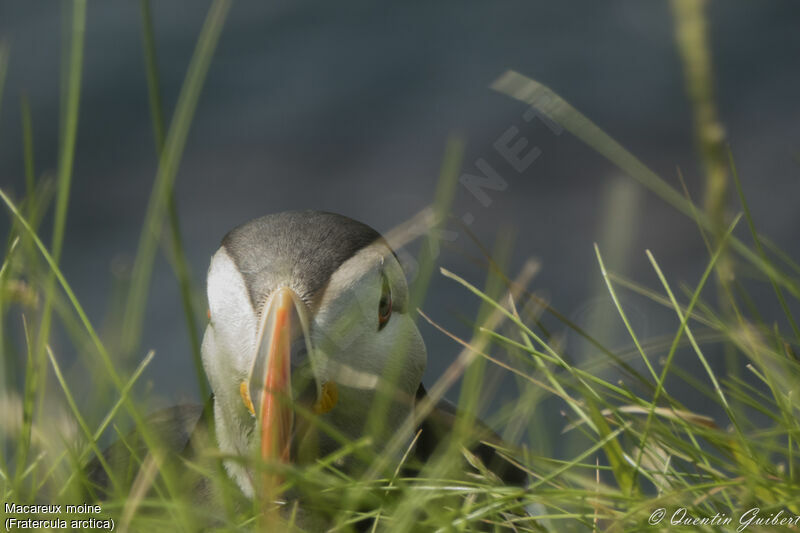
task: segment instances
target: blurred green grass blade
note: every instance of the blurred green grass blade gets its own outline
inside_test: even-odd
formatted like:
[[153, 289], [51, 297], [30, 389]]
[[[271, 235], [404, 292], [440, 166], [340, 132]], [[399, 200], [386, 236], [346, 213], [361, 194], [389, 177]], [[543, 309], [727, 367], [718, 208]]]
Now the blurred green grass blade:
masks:
[[[486, 404], [481, 401], [485, 376], [485, 359], [476, 357], [471, 362], [464, 373], [458, 400], [459, 416], [454, 427], [455, 442], [462, 446], [465, 439], [469, 438], [475, 423], [476, 417], [481, 417], [481, 406]], [[510, 230], [499, 234], [491, 256], [494, 263], [501, 272], [508, 264], [513, 248], [513, 235]], [[485, 293], [496, 300], [502, 296], [504, 285], [502, 277], [495, 274], [493, 270], [489, 268], [485, 284]], [[479, 328], [475, 328], [470, 344], [478, 347], [477, 352], [481, 352], [484, 347], [489, 348], [491, 338]], [[482, 301], [477, 314], [477, 321], [480, 325], [488, 320], [493, 311], [493, 307]]]
[[25, 480], [27, 478], [36, 471], [38, 466], [46, 456], [47, 454], [44, 450], [35, 457], [21, 474], [19, 477], [19, 481]]
[[155, 181], [148, 204], [132, 275], [130, 290], [123, 321], [122, 344], [123, 354], [128, 355], [134, 351], [140, 341], [145, 309], [156, 252], [162, 229], [169, 195], [173, 187], [191, 123], [210, 64], [232, 0], [215, 0], [210, 8], [197, 42], [166, 138]]
[[[648, 249], [647, 254], [665, 290], [670, 298], [676, 305], [676, 312], [681, 322], [681, 327], [679, 330], [679, 336], [684, 330], [691, 344], [701, 363], [708, 375], [711, 381], [715, 391], [729, 419], [732, 423], [743, 448], [748, 449], [747, 441], [742, 431], [738, 418], [729, 404], [726, 396], [722, 390], [715, 375], [703, 353], [693, 336], [690, 329], [686, 326], [687, 320], [686, 316], [682, 315], [678, 307], [673, 294], [666, 279], [652, 255]], [[695, 298], [699, 295], [699, 291], [710, 273], [713, 264], [710, 264], [708, 269], [704, 274], [703, 279], [695, 294]], [[716, 254], [712, 263], [715, 263], [720, 254]], [[730, 446], [736, 446], [735, 442], [731, 442]], [[694, 303], [690, 303], [690, 308], [693, 304]], [[737, 217], [736, 221], [741, 218]]]
[[0, 40], [0, 112], [2, 109], [2, 104], [9, 59], [9, 44], [4, 40]]
[[[764, 250], [760, 239], [755, 227], [755, 224], [750, 211], [749, 206], [743, 191], [737, 169], [731, 152], [729, 150], [730, 164], [736, 189], [741, 202], [745, 217], [757, 251], [762, 260], [767, 264], [772, 265]], [[767, 275], [781, 307], [790, 325], [797, 340], [800, 341], [800, 328], [795, 320], [793, 315], [774, 276], [771, 273], [773, 269], [765, 270]]]
[[413, 281], [410, 309], [422, 308], [439, 253], [441, 242], [441, 234], [446, 222], [453, 200], [458, 182], [458, 178], [464, 154], [465, 144], [463, 140], [453, 135], [447, 142], [437, 183], [433, 206], [433, 224], [427, 233], [419, 253], [418, 267], [416, 277]]
[[658, 377], [639, 341], [638, 337], [633, 329], [621, 304], [611, 281], [604, 263], [597, 242], [594, 246], [599, 265], [601, 269], [601, 273], [616, 308], [635, 346], [642, 358], [646, 366], [656, 382]]
[[[66, 62], [62, 66], [66, 73], [66, 83], [62, 98], [63, 127], [59, 152], [57, 189], [51, 246], [51, 255], [55, 265], [59, 263], [64, 239], [76, 144], [82, 73], [86, 14], [86, 0], [74, 0], [71, 21], [69, 55], [65, 56]], [[36, 385], [39, 390], [39, 407], [43, 406], [43, 398], [46, 388], [45, 357], [46, 346], [49, 341], [52, 322], [52, 299], [55, 287], [55, 280], [51, 271], [45, 284], [45, 302], [42, 311], [36, 345], [35, 370], [42, 381]]]
[[[718, 382], [714, 373], [696, 341], [688, 325], [688, 315], [682, 313], [673, 293], [660, 267], [650, 251], [647, 249], [646, 254], [674, 307], [680, 321], [680, 327], [676, 338], [685, 333], [708, 375], [711, 381], [713, 386], [726, 410], [730, 412], [730, 406]], [[697, 298], [710, 273], [710, 268], [707, 268], [702, 277], [694, 297]], [[713, 266], [719, 256], [719, 252], [709, 264], [709, 266]], [[694, 308], [694, 302], [690, 302], [688, 309]], [[736, 423], [734, 418], [733, 422]]]
[[[595, 402], [603, 400], [584, 378], [577, 374], [572, 366], [566, 363], [554, 350], [523, 323], [519, 319], [516, 315], [510, 312], [464, 279], [442, 268], [442, 274], [456, 281], [487, 303], [494, 307], [518, 326], [524, 334], [530, 336], [552, 356], [560, 362], [560, 366], [569, 372], [582, 385], [582, 389], [585, 408], [576, 402], [567, 402], [571, 409], [598, 435], [603, 439], [612, 433], [605, 419]], [[624, 461], [621, 446], [616, 439], [604, 440], [604, 448], [608, 459], [613, 469], [618, 482], [627, 495], [636, 490], [634, 485], [635, 479], [630, 470], [630, 466]], [[554, 387], [567, 396], [561, 384], [543, 364], [539, 366], [545, 371], [547, 378]]]
[[764, 246], [782, 262], [798, 276], [800, 276], [800, 265], [796, 262], [783, 250], [774, 242], [762, 234], [759, 234], [759, 239], [763, 246]]
[[52, 256], [57, 264], [60, 258], [63, 243], [72, 177], [76, 143], [83, 62], [86, 13], [86, 0], [73, 0], [73, 7], [66, 92], [64, 113], [65, 117], [63, 143], [60, 147], [58, 170], [58, 189], [55, 208], [52, 243]]
[[[172, 249], [175, 261], [175, 273], [179, 283], [181, 301], [192, 353], [200, 396], [204, 399], [210, 396], [202, 361], [199, 333], [195, 315], [195, 306], [193, 301], [190, 270], [185, 254], [180, 228], [174, 185], [169, 190], [167, 201]], [[154, 30], [150, 4], [150, 0], [141, 0], [141, 12], [143, 28], [143, 41], [149, 100], [157, 155], [160, 161], [163, 154], [165, 141], [163, 104], [161, 97]]]
[[[733, 290], [741, 287], [741, 283], [735, 278], [733, 270], [734, 266], [727, 251], [717, 262], [717, 274], [716, 279], [719, 292], [717, 299], [723, 315], [723, 321], [730, 320], [733, 315], [740, 324], [744, 324], [744, 319]], [[713, 161], [707, 163], [706, 209], [710, 213], [715, 209], [721, 209], [721, 196], [725, 196], [727, 184], [722, 187], [710, 185], [712, 180], [722, 180], [727, 181], [727, 175], [716, 175], [716, 155]], [[713, 255], [713, 248], [711, 242], [699, 218], [687, 186], [679, 168], [677, 174], [684, 194], [687, 199], [692, 210], [692, 215], [709, 255]], [[723, 346], [726, 364], [726, 370], [729, 375], [735, 375], [739, 373], [739, 366], [737, 362], [737, 355], [730, 342], [725, 342]], [[724, 225], [724, 208], [716, 216], [712, 215], [712, 223], [716, 225]], [[714, 242], [717, 243], [724, 233], [724, 227], [715, 228]], [[744, 291], [738, 291], [746, 303], [749, 299]], [[683, 292], [691, 295], [691, 290], [687, 289]], [[696, 104], [695, 109], [696, 116], [699, 108]], [[717, 199], [711, 199], [715, 194]], [[758, 316], [757, 310], [753, 315]], [[707, 129], [707, 125], [702, 127]]]
[[[529, 346], [518, 342], [494, 331], [482, 327], [481, 330], [498, 342], [522, 350], [557, 365], [558, 361], [547, 354]], [[592, 382], [597, 384], [621, 396], [637, 403], [645, 402], [625, 390], [591, 373], [585, 371], [577, 367], [573, 367], [573, 371], [577, 374]], [[512, 372], [521, 374], [522, 372], [512, 367], [507, 369]], [[523, 379], [530, 380], [530, 376], [522, 375]], [[551, 393], [559, 395], [554, 389]], [[536, 382], [538, 387], [543, 385]], [[486, 357], [490, 357], [485, 354], [480, 354]], [[502, 364], [499, 360], [496, 364]]]
[[[485, 302], [496, 309], [503, 315], [514, 323], [526, 335], [534, 339], [557, 363], [562, 368], [574, 376], [582, 384], [586, 387], [586, 391], [591, 393], [596, 399], [600, 399], [596, 392], [584, 381], [582, 377], [576, 375], [573, 367], [566, 362], [555, 350], [535, 333], [516, 316], [491, 298], [482, 291], [461, 277], [442, 267], [440, 270], [445, 277], [452, 279], [466, 288]], [[587, 419], [584, 419], [592, 429], [596, 429], [593, 423]], [[577, 413], [575, 413], [584, 418], [585, 414]]]
[[559, 366], [569, 370], [570, 367], [558, 353], [557, 353], [514, 314], [463, 278], [445, 268], [440, 268], [440, 272], [446, 277], [453, 280], [466, 288], [484, 302], [489, 304], [510, 320], [527, 335], [536, 340], [553, 359], [558, 362]]
[[119, 397], [102, 421], [93, 435], [94, 441], [98, 440], [108, 427], [117, 414], [119, 410], [127, 400], [133, 386], [153, 359], [155, 353], [152, 349], [146, 355], [132, 374], [121, 390]]
[[24, 470], [28, 457], [32, 440], [34, 409], [38, 384], [38, 372], [35, 363], [33, 342], [25, 315], [23, 315], [23, 329], [26, 348], [26, 353], [23, 398], [22, 407], [22, 422], [17, 450], [17, 467], [15, 472], [17, 476]]
[[[108, 352], [100, 339], [82, 307], [60, 269], [40, 239], [33, 231], [29, 224], [16, 206], [0, 188], [0, 197], [6, 204], [17, 220], [34, 242], [61, 286], [78, 315], [83, 326], [86, 330], [97, 352], [103, 367], [116, 390], [120, 391], [124, 390], [124, 384], [113, 363]], [[150, 449], [154, 449], [153, 439], [136, 406], [127, 396], [123, 396], [126, 409], [134, 420], [137, 428]], [[164, 470], [162, 476], [168, 485], [172, 489], [169, 473]], [[175, 490], [170, 490], [171, 494], [175, 494]]]
[[[26, 200], [31, 202], [35, 194], [35, 177], [34, 156], [33, 129], [31, 113], [30, 107], [27, 95], [22, 94], [20, 106], [22, 127], [24, 163], [26, 190]], [[33, 209], [33, 205], [30, 205], [28, 211], [29, 218]]]
[[689, 340], [701, 359], [718, 395], [724, 406], [728, 406], [717, 380], [697, 346], [694, 336], [690, 334], [688, 322], [699, 300], [699, 296], [733, 232], [742, 215], [738, 215], [733, 221], [724, 235], [711, 259], [705, 269], [688, 305], [684, 309], [679, 305], [672, 292], [667, 281], [649, 250], [645, 252], [667, 293], [669, 299], [680, 320], [680, 326], [674, 338], [661, 373], [652, 403], [654, 408], [660, 395], [664, 391], [663, 383], [671, 367], [671, 363], [679, 345], [681, 338], [686, 331]]
[[[686, 216], [692, 216], [696, 211], [698, 219], [704, 228], [713, 231], [712, 224], [706, 214], [692, 207], [687, 199], [646, 166], [637, 158], [566, 101], [546, 86], [515, 71], [508, 70], [490, 85], [493, 90], [536, 108], [653, 192]], [[731, 246], [746, 259], [770, 275], [800, 300], [800, 284], [775, 269], [741, 241], [732, 236], [730, 240]]]
[[66, 294], [70, 302], [78, 314], [81, 322], [93, 343], [112, 379], [119, 379], [114, 366], [109, 357], [108, 353], [81, 305], [54, 259], [38, 236], [34, 232], [30, 225], [19, 210], [2, 189], [0, 189], [0, 197], [32, 240], [42, 255]]
[[[738, 422], [715, 376], [691, 332], [688, 325], [688, 321], [708, 278], [713, 270], [741, 216], [737, 216], [721, 239], [716, 251], [709, 262], [687, 307], [685, 312], [681, 311], [681, 307], [677, 302], [660, 268], [649, 250], [646, 253], [664, 288], [680, 320], [680, 326], [675, 336], [660, 377], [657, 381], [657, 388], [653, 398], [636, 460], [636, 473], [642, 460], [646, 443], [654, 420], [655, 410], [659, 396], [664, 390], [664, 384], [667, 375], [671, 368], [673, 359], [681, 338], [685, 333], [711, 380], [715, 390], [729, 418], [738, 430]], [[686, 429], [694, 443], [694, 437], [691, 429], [687, 424]], [[741, 438], [741, 429], [738, 434]]]
[[[40, 375], [43, 366], [36, 356], [36, 347], [30, 333], [26, 317], [23, 313], [23, 324], [26, 352], [23, 397], [23, 410], [21, 438], [17, 448], [17, 472], [21, 471], [27, 461], [30, 445], [36, 399], [44, 395], [44, 385]], [[30, 111], [26, 96], [23, 94], [20, 101], [25, 171], [26, 193], [25, 201], [28, 212], [33, 215], [37, 208], [33, 170], [33, 147]], [[7, 288], [5, 283], [7, 267], [19, 241], [19, 236], [13, 237], [16, 232], [12, 229], [10, 235], [13, 239], [7, 253], [0, 276], [0, 300], [5, 296]], [[0, 335], [0, 347], [5, 348], [5, 338], [3, 314], [5, 302], [0, 301]], [[0, 377], [4, 383], [6, 379], [4, 367]], [[0, 57], [0, 62], [4, 62], [4, 58]], [[0, 69], [4, 69], [4, 65], [0, 65]], [[0, 56], [4, 54], [0, 50]], [[5, 75], [1, 72], [0, 77]]]
[[[672, 303], [664, 296], [645, 286], [610, 272], [609, 277], [613, 282], [662, 306], [673, 309]], [[710, 328], [716, 328], [718, 325], [718, 321], [704, 314], [700, 314], [699, 309], [693, 309], [689, 315], [691, 319], [698, 323]], [[681, 309], [685, 314], [687, 311], [687, 306], [682, 306]]]
[[[575, 400], [566, 394], [509, 365], [482, 351], [477, 347], [470, 343], [459, 338], [448, 331], [421, 311], [418, 311], [423, 318], [435, 328], [452, 339], [466, 349], [490, 361], [534, 385], [545, 390], [554, 396], [562, 398], [566, 403], [575, 402]], [[507, 342], [513, 345], [515, 342], [487, 328], [482, 328], [480, 330], [493, 339], [503, 342]], [[545, 358], [550, 357], [540, 352], [536, 352], [535, 355]]]
[[[121, 391], [119, 397], [92, 435], [92, 441], [96, 443], [101, 437], [128, 398], [130, 391], [152, 359], [155, 352], [151, 350], [145, 357], [128, 380]], [[63, 459], [65, 454], [62, 454], [53, 464], [49, 471], [42, 479], [38, 488], [40, 490], [50, 477]], [[72, 472], [70, 476], [58, 494], [62, 497], [77, 472]], [[93, 448], [89, 447], [84, 450], [78, 459], [82, 462], [85, 459], [88, 453]]]
[[[653, 387], [647, 379], [624, 360], [606, 347], [584, 329], [554, 308], [546, 300], [527, 290], [522, 290], [520, 296], [533, 302], [538, 306], [564, 324], [596, 349], [619, 365], [622, 369], [646, 387]], [[485, 248], [469, 227], [461, 226], [464, 232], [481, 251], [488, 264], [488, 268], [501, 278], [510, 290], [512, 282], [494, 262], [489, 251]], [[550, 340], [551, 334], [539, 318], [534, 316], [532, 320], [536, 327], [541, 330], [544, 338]]]
[[[423, 305], [440, 250], [442, 235], [455, 193], [464, 152], [464, 141], [452, 135], [448, 140], [443, 157], [436, 188], [433, 206], [433, 222], [426, 235], [419, 252], [415, 277], [410, 288], [409, 309], [418, 309]], [[384, 386], [376, 390], [366, 425], [369, 434], [380, 435], [383, 431], [387, 421], [384, 415], [393, 398], [392, 387]], [[391, 371], [384, 376], [385, 383], [398, 383], [403, 365], [393, 365]], [[377, 461], [372, 466], [384, 469], [389, 466], [387, 462]], [[413, 431], [405, 428], [401, 433], [413, 436]], [[345, 507], [349, 508], [356, 501], [352, 500], [346, 503]], [[354, 496], [355, 500], [361, 497], [356, 490]], [[372, 477], [377, 470], [373, 469], [370, 473]], [[416, 314], [413, 314], [413, 320], [417, 320]], [[404, 352], [399, 350], [398, 355]]]
[[546, 86], [510, 69], [490, 85], [492, 89], [538, 109], [589, 146], [667, 201], [686, 215], [690, 215], [691, 211], [685, 198], [623, 147], [577, 110]]
[[[707, 18], [708, 3], [694, 0], [671, 0], [670, 5], [674, 23], [675, 44], [682, 64], [685, 84], [685, 90], [691, 105], [696, 149], [702, 163], [704, 172], [704, 191], [703, 204], [711, 227], [713, 242], [718, 242], [726, 227], [726, 214], [730, 201], [730, 178], [725, 156], [725, 130], [719, 118], [714, 93], [714, 72]], [[721, 312], [728, 317], [734, 315], [741, 320], [741, 315], [730, 287], [733, 277], [733, 264], [730, 253], [726, 252], [717, 262], [716, 284], [720, 290], [717, 296]], [[728, 374], [739, 373], [736, 355], [730, 342], [723, 345]]]
[[160, 88], [155, 40], [155, 35], [150, 4], [150, 0], [141, 0], [141, 10], [145, 67], [154, 137], [157, 153], [160, 157], [163, 151], [165, 140], [164, 114]]
[[[693, 0], [672, 0], [670, 4], [675, 22], [675, 38], [684, 73], [686, 92], [692, 105], [696, 143], [706, 173], [705, 188], [705, 211], [709, 216], [715, 240], [721, 238], [725, 229], [725, 212], [728, 202], [729, 185], [728, 171], [725, 159], [725, 131], [718, 118], [714, 95], [713, 71], [710, 42], [705, 11], [709, 3]], [[719, 263], [725, 262], [724, 256]]]
[[527, 489], [529, 491], [534, 491], [538, 488], [555, 479], [561, 474], [568, 471], [575, 465], [579, 464], [614, 440], [621, 434], [626, 431], [631, 423], [629, 422], [624, 425], [609, 433], [600, 440], [596, 442], [589, 448], [570, 461], [564, 463], [552, 472], [531, 484]]
[[2, 265], [0, 265], [0, 285], [6, 281], [9, 270], [9, 266], [14, 253], [15, 252], [21, 238], [18, 235], [13, 237], [7, 249], [7, 251], [3, 260]]
[[[8, 280], [10, 271], [10, 265], [20, 241], [20, 237], [11, 233], [11, 241], [7, 248], [6, 254], [0, 267], [0, 350], [5, 354], [11, 341], [7, 335], [5, 318], [6, 312], [6, 308], [10, 303], [9, 298], [7, 296], [9, 288]], [[13, 382], [16, 378], [16, 373], [14, 369], [15, 358], [10, 356], [0, 357], [0, 389], [10, 388]], [[4, 445], [0, 447], [0, 468], [7, 471], [8, 467], [6, 460], [7, 453]]]
[[119, 490], [119, 485], [115, 474], [98, 446], [96, 441], [89, 428], [76, 403], [69, 387], [64, 378], [60, 368], [50, 346], [47, 346], [47, 352], [55, 374], [57, 379], [60, 384], [65, 396], [67, 403], [89, 446], [99, 459], [101, 465], [107, 474], [111, 483], [115, 490]]

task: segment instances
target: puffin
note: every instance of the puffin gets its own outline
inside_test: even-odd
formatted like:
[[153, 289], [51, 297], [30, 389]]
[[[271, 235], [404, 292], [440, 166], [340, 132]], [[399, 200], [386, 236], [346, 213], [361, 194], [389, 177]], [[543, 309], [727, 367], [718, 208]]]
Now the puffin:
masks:
[[[426, 397], [422, 381], [428, 354], [410, 302], [408, 284], [398, 257], [380, 233], [365, 224], [339, 214], [317, 211], [294, 211], [267, 215], [242, 224], [227, 233], [211, 259], [207, 277], [208, 321], [202, 343], [202, 362], [213, 395], [204, 406], [178, 406], [157, 412], [148, 422], [148, 431], [166, 450], [157, 465], [172, 463], [172, 476], [180, 479], [189, 457], [205, 446], [215, 447], [228, 482], [234, 484], [243, 501], [260, 502], [259, 508], [277, 524], [292, 506], [282, 505], [294, 497], [302, 503], [303, 494], [283, 490], [287, 469], [334, 456], [347, 443], [367, 440], [370, 453], [340, 454], [335, 467], [355, 479], [366, 473]], [[442, 398], [421, 419], [396, 458], [412, 475], [432, 459], [453, 428], [459, 413], [453, 404]], [[95, 496], [111, 493], [109, 471], [128, 473], [123, 491], [139, 482], [148, 452], [145, 440], [132, 434], [108, 448], [102, 462], [95, 458], [88, 477]], [[505, 485], [525, 486], [528, 473], [495, 450], [503, 441], [479, 421], [480, 436], [468, 450]], [[191, 489], [208, 497], [208, 485], [201, 475]], [[323, 530], [324, 519], [307, 518], [309, 530]]]

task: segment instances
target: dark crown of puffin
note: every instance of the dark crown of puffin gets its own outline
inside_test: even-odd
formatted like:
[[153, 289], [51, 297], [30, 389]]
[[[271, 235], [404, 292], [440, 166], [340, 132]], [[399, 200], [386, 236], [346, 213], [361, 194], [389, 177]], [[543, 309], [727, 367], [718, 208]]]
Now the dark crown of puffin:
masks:
[[338, 214], [311, 210], [276, 213], [255, 219], [233, 229], [222, 239], [222, 244], [244, 278], [253, 308], [258, 310], [260, 303], [265, 301], [274, 285], [273, 280], [276, 273], [282, 273], [287, 279], [291, 279], [298, 296], [309, 304], [325, 287], [332, 274], [346, 261], [363, 248], [378, 241], [385, 242], [378, 232], [365, 224]]

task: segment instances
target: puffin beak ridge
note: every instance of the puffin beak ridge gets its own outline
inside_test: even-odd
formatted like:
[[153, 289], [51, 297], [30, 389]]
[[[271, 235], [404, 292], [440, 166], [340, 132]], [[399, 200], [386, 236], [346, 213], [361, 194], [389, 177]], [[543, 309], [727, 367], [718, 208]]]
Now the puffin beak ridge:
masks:
[[[304, 352], [308, 352], [307, 329], [304, 324], [299, 298], [293, 290], [283, 286], [270, 296], [261, 319], [259, 331], [258, 348], [250, 381], [251, 396], [255, 400], [256, 430], [260, 440], [259, 457], [266, 464], [289, 463], [294, 419], [292, 384], [292, 352], [300, 342]], [[282, 482], [281, 476], [265, 473], [261, 481], [265, 498], [272, 500], [278, 496], [277, 489]]]

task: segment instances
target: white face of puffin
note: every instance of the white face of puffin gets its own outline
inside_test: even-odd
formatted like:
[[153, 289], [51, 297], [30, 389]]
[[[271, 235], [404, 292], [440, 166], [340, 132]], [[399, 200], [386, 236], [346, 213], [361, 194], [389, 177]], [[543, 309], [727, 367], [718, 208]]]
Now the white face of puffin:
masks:
[[331, 277], [312, 318], [311, 339], [320, 364], [317, 376], [322, 383], [333, 380], [338, 386], [358, 390], [375, 390], [381, 378], [394, 377], [396, 390], [413, 398], [419, 385], [426, 362], [425, 346], [408, 309], [408, 289], [402, 269], [391, 251], [380, 242], [363, 249], [340, 266]]
[[[363, 435], [377, 389], [388, 386], [393, 398], [386, 413], [379, 417], [386, 422], [376, 440], [383, 443], [412, 411], [414, 398], [426, 364], [425, 346], [408, 309], [408, 289], [402, 269], [390, 249], [380, 241], [363, 248], [341, 264], [311, 301], [301, 299], [291, 277], [275, 276], [274, 286], [260, 310], [254, 311], [244, 277], [224, 246], [213, 256], [208, 275], [208, 296], [211, 318], [203, 342], [203, 363], [215, 396], [214, 406], [217, 438], [223, 453], [246, 455], [260, 451], [263, 460], [289, 460], [288, 451], [307, 447], [305, 442], [291, 442], [295, 417], [286, 397], [320, 414], [323, 420], [351, 439]], [[258, 484], [240, 463], [229, 461], [225, 466], [247, 496], [252, 497]], [[319, 433], [310, 449], [316, 454], [325, 455], [338, 448], [337, 441]], [[297, 385], [298, 374], [310, 367], [315, 386]], [[297, 398], [301, 390], [314, 390], [313, 405], [304, 404]], [[281, 326], [284, 316], [292, 325]], [[295, 439], [304, 440], [303, 435], [295, 434]]]

